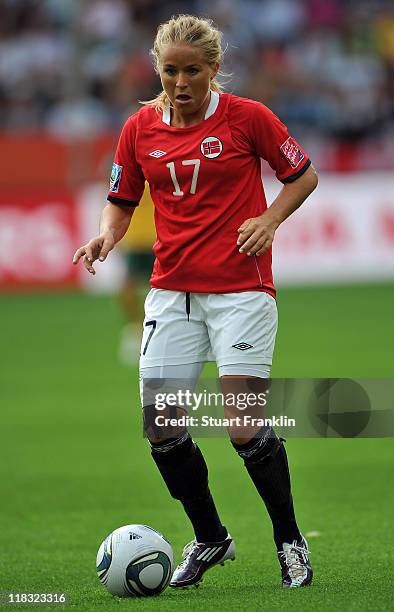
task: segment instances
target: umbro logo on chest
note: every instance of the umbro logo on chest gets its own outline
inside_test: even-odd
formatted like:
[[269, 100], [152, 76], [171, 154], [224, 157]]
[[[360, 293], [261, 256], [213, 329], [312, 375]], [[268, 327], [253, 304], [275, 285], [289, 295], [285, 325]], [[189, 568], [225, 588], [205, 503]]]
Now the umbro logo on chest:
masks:
[[159, 158], [167, 154], [166, 152], [159, 149], [157, 149], [150, 153], [149, 152], [149, 156], [156, 158]]

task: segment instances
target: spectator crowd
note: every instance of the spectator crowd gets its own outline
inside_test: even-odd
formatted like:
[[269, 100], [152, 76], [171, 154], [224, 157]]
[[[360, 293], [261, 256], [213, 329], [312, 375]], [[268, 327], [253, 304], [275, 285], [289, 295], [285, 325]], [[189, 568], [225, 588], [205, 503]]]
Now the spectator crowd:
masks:
[[1, 132], [44, 131], [65, 139], [87, 137], [111, 130], [118, 131], [126, 116], [138, 108], [138, 100], [150, 99], [159, 91], [160, 83], [152, 67], [149, 51], [158, 24], [176, 13], [192, 13], [211, 17], [224, 33], [226, 47], [224, 71], [230, 75], [224, 78], [226, 90], [263, 101], [276, 112], [295, 134], [318, 140], [333, 139], [349, 142], [392, 142], [394, 133], [393, 95], [394, 49], [394, 6], [391, 0], [222, 0], [76, 0], [0, 0], [0, 128]]

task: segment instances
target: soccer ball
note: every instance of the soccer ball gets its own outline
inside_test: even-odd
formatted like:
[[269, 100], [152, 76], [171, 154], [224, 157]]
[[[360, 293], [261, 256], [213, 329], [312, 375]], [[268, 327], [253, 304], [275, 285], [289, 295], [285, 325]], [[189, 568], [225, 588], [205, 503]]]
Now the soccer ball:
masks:
[[167, 587], [173, 572], [173, 551], [171, 546], [161, 533], [146, 525], [126, 525], [115, 530], [102, 542], [97, 554], [96, 567], [98, 576], [101, 582], [110, 593], [119, 597], [150, 596], [159, 594]]

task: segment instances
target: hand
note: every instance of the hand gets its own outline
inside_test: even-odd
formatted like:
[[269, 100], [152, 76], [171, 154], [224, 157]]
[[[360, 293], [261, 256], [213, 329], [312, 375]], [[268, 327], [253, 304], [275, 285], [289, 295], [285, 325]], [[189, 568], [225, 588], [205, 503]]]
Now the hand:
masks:
[[246, 252], [248, 256], [256, 255], [259, 256], [268, 250], [272, 244], [278, 224], [270, 219], [266, 213], [260, 216], [248, 219], [238, 228], [239, 236], [236, 244], [242, 248], [238, 249], [240, 253]]
[[93, 267], [92, 263], [98, 259], [100, 261], [104, 261], [109, 253], [114, 247], [115, 243], [113, 235], [109, 232], [106, 232], [91, 240], [85, 245], [79, 248], [75, 253], [73, 257], [73, 265], [77, 264], [80, 258], [83, 257], [83, 263], [88, 272], [94, 275], [96, 273]]

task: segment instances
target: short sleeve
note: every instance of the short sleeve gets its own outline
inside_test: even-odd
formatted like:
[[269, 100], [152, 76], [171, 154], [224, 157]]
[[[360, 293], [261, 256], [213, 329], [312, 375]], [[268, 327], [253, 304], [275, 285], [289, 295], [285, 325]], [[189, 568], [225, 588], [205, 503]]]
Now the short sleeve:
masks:
[[110, 189], [108, 195], [107, 200], [113, 203], [132, 206], [137, 206], [143, 194], [145, 185], [145, 178], [141, 168], [136, 159], [136, 152], [137, 114], [128, 118], [122, 129], [117, 146], [110, 179]]
[[266, 160], [275, 172], [278, 179], [284, 183], [293, 181], [300, 177], [307, 169], [311, 163], [307, 154], [294, 138], [289, 135], [287, 128], [273, 112], [262, 104], [257, 102], [250, 107], [252, 114], [252, 119], [249, 124], [249, 138], [253, 145], [255, 152], [262, 158]]

